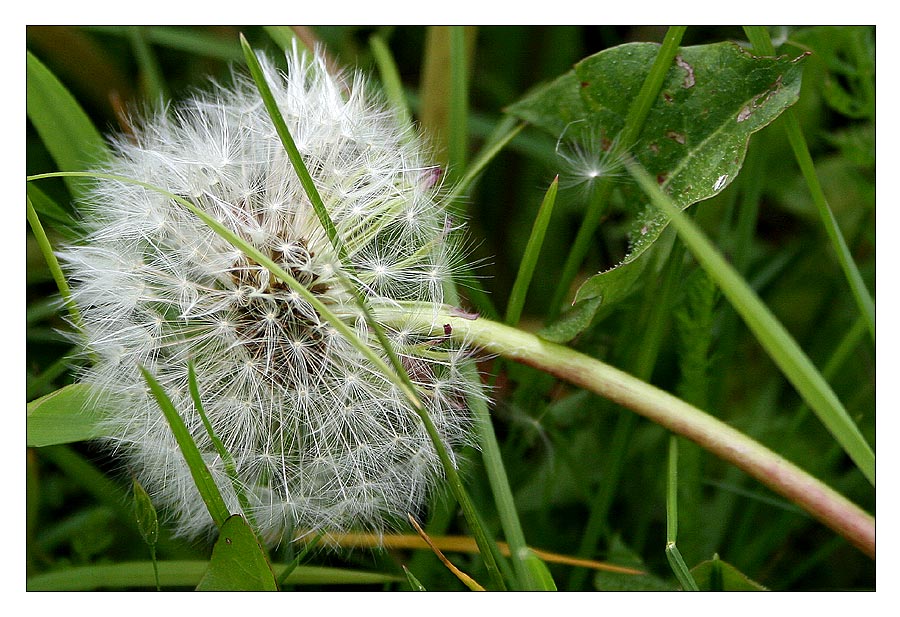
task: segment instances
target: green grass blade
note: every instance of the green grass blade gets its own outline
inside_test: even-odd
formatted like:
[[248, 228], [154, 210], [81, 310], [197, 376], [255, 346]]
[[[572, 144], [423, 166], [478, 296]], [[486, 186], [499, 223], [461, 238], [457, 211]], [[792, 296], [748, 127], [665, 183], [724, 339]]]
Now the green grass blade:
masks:
[[666, 499], [666, 546], [665, 551], [667, 559], [677, 579], [685, 591], [700, 591], [677, 546], [678, 514], [677, 498], [678, 492], [678, 444], [676, 435], [671, 435], [669, 439]]
[[145, 96], [153, 102], [158, 103], [168, 98], [168, 90], [162, 72], [155, 55], [146, 38], [145, 28], [141, 26], [129, 26], [129, 35], [134, 55], [138, 64], [143, 82]]
[[666, 515], [667, 519], [666, 532], [666, 538], [667, 544], [675, 544], [677, 540], [678, 518], [677, 498], [678, 494], [678, 444], [677, 439], [674, 435], [669, 437], [668, 456], [668, 469], [666, 499]]
[[258, 59], [246, 39], [241, 35], [241, 44], [249, 71], [257, 85], [261, 97], [292, 165], [311, 204], [331, 243], [335, 248], [342, 263], [346, 261], [346, 250], [319, 194], [313, 180], [306, 167], [267, 83]]
[[[627, 114], [618, 147], [625, 149], [629, 148], [637, 141], [649, 111], [653, 104], [678, 51], [686, 27], [673, 27], [669, 28], [652, 66]], [[547, 322], [551, 321], [558, 316], [562, 304], [591, 244], [594, 235], [612, 190], [610, 178], [602, 178], [590, 200], [584, 218], [564, 264], [560, 279], [551, 301]]]
[[465, 26], [449, 26], [449, 43], [450, 61], [449, 66], [450, 88], [450, 97], [448, 113], [448, 161], [449, 165], [448, 174], [450, 178], [461, 178], [465, 171], [467, 161], [468, 139], [468, 68]]
[[517, 325], [523, 309], [527, 293], [537, 262], [554, 207], [558, 190], [559, 180], [558, 175], [552, 182], [545, 195], [532, 228], [526, 247], [510, 296], [505, 320], [508, 325]]
[[370, 47], [379, 71], [382, 86], [389, 103], [397, 115], [399, 122], [404, 126], [412, 126], [412, 120], [411, 113], [405, 95], [399, 72], [388, 45], [380, 35], [374, 33], [369, 40]]
[[87, 440], [104, 436], [99, 425], [110, 402], [106, 397], [98, 397], [96, 392], [90, 385], [78, 383], [65, 386], [36, 400], [29, 402], [26, 407], [26, 446], [31, 447], [42, 447]]
[[189, 389], [195, 410], [199, 415], [215, 449], [222, 461], [245, 517], [253, 528], [257, 528], [256, 523], [252, 515], [251, 507], [243, 486], [238, 476], [233, 458], [215, 432], [205, 412], [200, 395], [193, 361], [188, 361], [188, 373]]
[[[60, 169], [66, 171], [78, 171], [108, 156], [108, 149], [103, 139], [79, 104], [58, 79], [30, 52], [26, 52], [26, 104], [27, 114], [49, 152]], [[87, 192], [88, 182], [81, 178], [66, 178], [66, 183], [72, 196], [76, 198], [81, 197]]]
[[667, 216], [697, 260], [721, 289], [723, 293], [748, 326], [765, 350], [870, 482], [875, 483], [875, 457], [871, 448], [831, 388], [793, 338], [728, 262], [721, 255], [692, 220], [678, 209], [660, 189], [653, 178], [633, 160], [626, 164], [629, 171], [657, 208]]
[[162, 387], [144, 367], [140, 367], [141, 372], [169, 425], [183, 455], [199, 492], [216, 526], [220, 528], [229, 517], [230, 513], [212, 476], [203, 459], [201, 454], [183, 420]]
[[[153, 565], [148, 561], [73, 567], [32, 576], [26, 580], [26, 588], [30, 591], [82, 591], [109, 588], [153, 588], [155, 584]], [[325, 567], [306, 566], [297, 568], [285, 581], [285, 585], [379, 585], [402, 581], [401, 577], [391, 574]], [[209, 565], [208, 561], [191, 560], [187, 561], [158, 561], [160, 584], [166, 587], [195, 587], [203, 576]], [[272, 568], [277, 575], [285, 566], [275, 564]]]
[[[229, 38], [194, 27], [162, 26], [144, 26], [144, 35], [146, 40], [150, 43], [171, 49], [185, 52], [202, 57], [231, 61], [239, 60], [242, 56], [240, 48]], [[125, 37], [129, 36], [129, 26], [82, 26], [84, 30]]]
[[[362, 292], [346, 279], [345, 286], [354, 296], [366, 319], [393, 365], [393, 370], [387, 368], [379, 358], [376, 366], [386, 368], [383, 372], [400, 386], [418, 415], [422, 420], [440, 458], [449, 483], [469, 523], [481, 549], [481, 553], [494, 585], [501, 589], [505, 587], [486, 532], [479, 519], [450, 458], [431, 419], [420, 400], [415, 387], [391, 345], [382, 327], [372, 314]], [[257, 59], [243, 35], [241, 41], [249, 69], [287, 154], [324, 230], [333, 246], [344, 269], [352, 272], [344, 244], [318, 192], [276, 103]], [[355, 335], [347, 340], [358, 342], [358, 348], [368, 355], [376, 357]], [[284, 281], [284, 277], [272, 271]]]
[[[865, 284], [829, 205], [816, 172], [813, 160], [797, 116], [792, 109], [787, 109], [785, 115], [784, 121], [788, 139], [830, 241], [861, 313], [865, 320], [873, 341], [875, 341], [875, 308], [872, 296]], [[744, 29], [755, 50], [765, 55], [775, 55], [775, 50], [765, 27], [760, 26], [748, 27]]]
[[80, 331], [82, 322], [78, 308], [72, 299], [70, 289], [38, 216], [29, 197], [26, 196], [26, 209], [27, 219], [59, 291], [73, 325]]
[[699, 591], [699, 588], [677, 547], [674, 543], [667, 544], [665, 551], [667, 559], [679, 583], [685, 591]]

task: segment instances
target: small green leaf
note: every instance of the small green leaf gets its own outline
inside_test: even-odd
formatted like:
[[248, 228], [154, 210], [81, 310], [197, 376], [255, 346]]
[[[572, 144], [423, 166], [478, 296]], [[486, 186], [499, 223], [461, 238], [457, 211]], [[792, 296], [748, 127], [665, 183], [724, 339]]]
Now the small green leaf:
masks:
[[29, 403], [26, 408], [26, 446], [31, 447], [39, 447], [62, 444], [86, 440], [104, 436], [100, 424], [111, 401], [86, 384], [71, 384]]
[[404, 564], [402, 567], [407, 577], [407, 579], [413, 591], [427, 591], [423, 584], [419, 581]]
[[766, 591], [767, 588], [752, 580], [730, 564], [720, 559], [716, 554], [712, 560], [705, 561], [692, 568], [691, 573], [700, 590], [707, 591]]
[[153, 505], [149, 495], [140, 483], [135, 478], [133, 481], [133, 491], [135, 507], [135, 512], [138, 529], [141, 535], [147, 544], [152, 547], [156, 545], [159, 534], [159, 529], [157, 513]]
[[[54, 75], [31, 52], [26, 52], [26, 84], [27, 114], [51, 155], [62, 171], [80, 171], [107, 157], [108, 149], [103, 139], [77, 101]], [[82, 178], [65, 178], [66, 183], [73, 197], [83, 196], [90, 181]]]
[[551, 591], [557, 591], [557, 587], [553, 578], [547, 566], [533, 551], [526, 549], [523, 558], [530, 578], [528, 590]]
[[241, 516], [235, 515], [227, 519], [220, 529], [220, 536], [214, 547], [209, 567], [197, 587], [198, 591], [277, 591], [275, 576], [266, 556], [254, 532]]

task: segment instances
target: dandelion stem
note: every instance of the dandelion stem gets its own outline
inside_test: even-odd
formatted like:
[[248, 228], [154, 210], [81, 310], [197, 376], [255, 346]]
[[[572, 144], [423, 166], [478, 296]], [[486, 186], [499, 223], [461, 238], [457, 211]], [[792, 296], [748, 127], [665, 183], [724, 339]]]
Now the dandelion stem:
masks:
[[820, 481], [771, 450], [716, 418], [672, 395], [598, 360], [561, 345], [549, 342], [529, 333], [482, 318], [470, 319], [454, 315], [449, 309], [435, 315], [431, 308], [407, 306], [400, 308], [376, 308], [376, 314], [383, 323], [397, 321], [435, 335], [443, 334], [448, 324], [454, 337], [468, 341], [486, 351], [539, 369], [609, 399], [694, 442], [722, 459], [732, 463], [773, 490], [797, 504], [869, 556], [875, 556], [875, 522], [872, 516]]

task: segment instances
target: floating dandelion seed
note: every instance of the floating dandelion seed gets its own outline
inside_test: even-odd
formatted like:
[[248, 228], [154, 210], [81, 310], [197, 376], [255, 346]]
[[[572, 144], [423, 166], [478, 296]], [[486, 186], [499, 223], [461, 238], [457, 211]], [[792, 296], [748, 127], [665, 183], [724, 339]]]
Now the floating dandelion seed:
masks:
[[616, 139], [610, 139], [603, 130], [593, 125], [588, 125], [586, 121], [580, 120], [569, 123], [557, 141], [556, 152], [564, 166], [560, 177], [561, 186], [568, 188], [580, 186], [589, 191], [600, 179], [617, 175], [622, 169], [621, 153]]
[[[145, 390], [138, 366], [145, 366], [174, 401], [233, 513], [241, 511], [236, 495], [190, 398], [187, 361], [195, 362], [199, 389], [213, 429], [230, 453], [262, 536], [272, 542], [296, 528], [312, 531], [384, 530], [419, 507], [442, 474], [441, 464], [427, 433], [398, 388], [378, 371], [305, 300], [175, 202], [151, 190], [116, 180], [99, 180], [83, 207], [88, 233], [83, 243], [60, 251], [82, 314], [88, 349], [98, 360], [82, 380], [119, 397], [121, 404], [106, 423], [110, 440], [183, 536], [195, 537], [214, 528], [160, 409]], [[198, 95], [181, 106], [134, 123], [133, 135], [115, 142], [116, 155], [104, 171], [146, 182], [189, 200], [276, 262], [346, 323], [374, 351], [388, 360], [344, 282], [349, 278], [375, 306], [409, 300], [442, 303], [444, 286], [458, 262], [440, 193], [439, 175], [420, 140], [396, 121], [394, 112], [373, 100], [362, 77], [329, 76], [322, 59], [294, 55], [284, 75], [263, 59], [266, 78], [347, 251], [345, 272], [286, 155], [252, 81], [238, 75], [233, 86]], [[470, 349], [445, 337], [427, 339], [386, 323], [384, 328], [449, 451], [469, 443], [466, 397], [481, 392], [462, 373]]]

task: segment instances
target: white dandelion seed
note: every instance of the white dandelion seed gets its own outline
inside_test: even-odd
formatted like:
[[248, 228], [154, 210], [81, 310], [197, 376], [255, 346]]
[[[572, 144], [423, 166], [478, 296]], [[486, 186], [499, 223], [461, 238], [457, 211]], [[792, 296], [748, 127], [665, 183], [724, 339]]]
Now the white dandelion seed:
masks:
[[[276, 542], [287, 533], [362, 529], [381, 532], [422, 504], [443, 473], [428, 434], [396, 386], [378, 372], [303, 299], [217, 235], [183, 207], [156, 192], [116, 180], [99, 180], [83, 207], [88, 234], [82, 243], [61, 250], [91, 352], [98, 360], [81, 378], [123, 401], [107, 422], [110, 440], [183, 537], [196, 537], [215, 528], [159, 408], [145, 390], [138, 366], [147, 366], [170, 396], [198, 444], [232, 512], [240, 512], [239, 502], [188, 395], [187, 362], [193, 359], [203, 403], [215, 431], [230, 452], [262, 536]], [[446, 233], [446, 210], [423, 141], [398, 124], [394, 113], [371, 96], [361, 75], [330, 77], [321, 58], [301, 58], [294, 53], [284, 75], [262, 59], [267, 80], [346, 249], [353, 281], [373, 305], [413, 300], [438, 304], [460, 254]], [[196, 96], [182, 105], [135, 122], [133, 137], [117, 139], [114, 158], [103, 171], [139, 180], [188, 199], [280, 265], [357, 332], [376, 354], [386, 355], [364, 324], [351, 292], [342, 285], [339, 260], [291, 166], [252, 81], [237, 74], [234, 85]], [[467, 346], [443, 339], [424, 341], [401, 328], [384, 326], [450, 453], [470, 442], [466, 395], [480, 394], [457, 367], [472, 354]]]
[[623, 166], [617, 137], [612, 139], [600, 128], [583, 120], [568, 123], [557, 141], [556, 152], [562, 164], [560, 183], [563, 188], [581, 187], [587, 192], [602, 179], [619, 175]]

